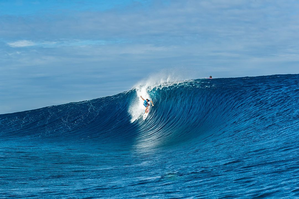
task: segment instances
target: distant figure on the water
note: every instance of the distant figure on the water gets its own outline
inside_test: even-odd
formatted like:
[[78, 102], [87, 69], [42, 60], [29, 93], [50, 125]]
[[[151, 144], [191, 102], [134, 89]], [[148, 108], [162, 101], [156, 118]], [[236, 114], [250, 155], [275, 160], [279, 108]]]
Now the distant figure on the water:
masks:
[[147, 99], [145, 99], [141, 96], [140, 96], [143, 101], [144, 101], [143, 104], [146, 108], [145, 111], [145, 113], [148, 113], [149, 112], [149, 108], [150, 104], [153, 106], [154, 106], [153, 102], [151, 100]]
[[210, 76], [209, 79], [212, 79], [212, 76]]

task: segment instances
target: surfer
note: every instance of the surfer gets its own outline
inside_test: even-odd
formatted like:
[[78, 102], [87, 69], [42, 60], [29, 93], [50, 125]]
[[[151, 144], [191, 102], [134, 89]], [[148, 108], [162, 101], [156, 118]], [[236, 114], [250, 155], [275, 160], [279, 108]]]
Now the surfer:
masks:
[[153, 102], [151, 100], [147, 99], [145, 99], [141, 96], [140, 96], [143, 101], [144, 101], [143, 105], [146, 107], [145, 112], [146, 113], [150, 112], [149, 111], [149, 107], [150, 105], [154, 106]]

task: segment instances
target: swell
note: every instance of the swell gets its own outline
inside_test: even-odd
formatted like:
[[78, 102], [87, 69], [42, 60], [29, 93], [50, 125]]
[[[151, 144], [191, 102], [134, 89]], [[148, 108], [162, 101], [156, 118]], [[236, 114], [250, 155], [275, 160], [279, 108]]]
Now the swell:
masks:
[[192, 80], [185, 82], [171, 84], [166, 86], [160, 85], [150, 88], [146, 88], [146, 92], [155, 104], [146, 120], [140, 117], [133, 121], [130, 112], [132, 105], [139, 103], [136, 89], [116, 95], [83, 102], [73, 103], [0, 116], [0, 137], [5, 138], [26, 137], [39, 139], [70, 140], [91, 140], [103, 144], [123, 143], [129, 145], [136, 144], [137, 147], [150, 147], [170, 145], [196, 139], [202, 136], [217, 136], [217, 140], [223, 134], [256, 131], [260, 132], [277, 128], [283, 128], [282, 124], [297, 125], [299, 116], [298, 106], [298, 75], [288, 75], [286, 76], [271, 76], [244, 78], [237, 78], [202, 80]]
[[50, 107], [12, 114], [3, 115], [0, 117], [1, 135], [5, 137], [26, 136], [42, 138], [66, 139], [93, 139], [98, 138], [103, 140], [110, 137], [116, 137], [119, 133], [119, 129], [128, 124], [129, 116], [127, 113], [126, 108], [128, 101], [125, 96], [131, 95], [128, 93], [122, 93], [117, 95], [93, 100]]

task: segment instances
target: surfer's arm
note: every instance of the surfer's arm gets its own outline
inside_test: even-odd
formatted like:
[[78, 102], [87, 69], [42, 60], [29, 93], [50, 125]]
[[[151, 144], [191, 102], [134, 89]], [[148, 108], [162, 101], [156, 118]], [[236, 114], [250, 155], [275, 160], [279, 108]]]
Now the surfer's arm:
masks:
[[154, 106], [153, 102], [152, 101], [151, 99], [150, 103], [151, 101], [152, 106]]
[[144, 101], [144, 98], [141, 96], [140, 96], [143, 101]]

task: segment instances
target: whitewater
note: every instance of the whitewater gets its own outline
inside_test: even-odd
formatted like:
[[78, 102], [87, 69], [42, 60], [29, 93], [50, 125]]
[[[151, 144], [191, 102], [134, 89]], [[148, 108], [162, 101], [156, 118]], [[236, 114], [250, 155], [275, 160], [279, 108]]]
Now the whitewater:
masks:
[[[133, 89], [112, 96], [15, 113], [0, 115], [0, 180], [0, 198], [179, 198], [299, 198], [299, 143], [299, 75], [272, 75], [270, 76], [209, 79], [199, 79], [180, 81], [169, 78], [148, 79], [135, 85]], [[152, 99], [155, 104], [145, 121], [142, 117], [144, 110], [140, 96]]]

